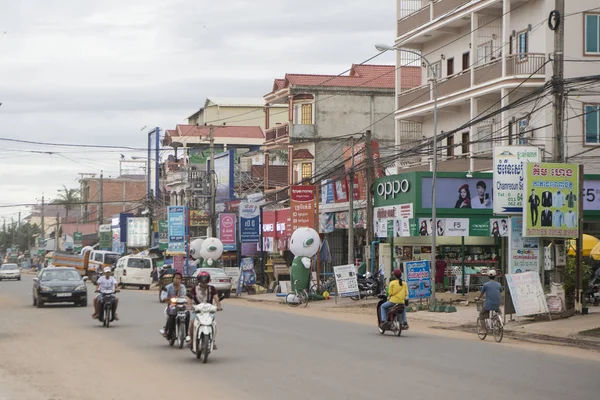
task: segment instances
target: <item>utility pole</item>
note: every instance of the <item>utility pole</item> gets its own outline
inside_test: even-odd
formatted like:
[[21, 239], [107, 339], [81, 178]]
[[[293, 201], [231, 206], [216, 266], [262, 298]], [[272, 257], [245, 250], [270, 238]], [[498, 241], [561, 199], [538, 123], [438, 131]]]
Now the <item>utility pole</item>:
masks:
[[103, 169], [102, 171], [101, 169], [99, 187], [100, 185], [99, 192], [99, 200], [98, 211], [99, 225], [102, 225], [104, 220], [103, 209], [103, 204], [104, 206], [103, 199]]
[[[373, 182], [373, 173], [372, 142], [372, 135], [371, 130], [367, 130], [365, 139], [366, 143], [366, 159], [367, 163], [366, 178], [366, 211], [367, 217], [366, 238], [367, 246], [369, 249], [374, 239], [373, 214], [373, 194], [372, 190]], [[370, 254], [369, 262], [374, 258], [375, 254]]]
[[349, 176], [351, 188], [349, 195], [349, 218], [348, 241], [348, 264], [354, 265], [354, 221], [353, 217], [354, 213], [354, 175], [355, 177], [354, 169], [355, 165], [354, 154], [354, 139], [352, 136], [351, 141], [351, 167]]
[[209, 137], [210, 143], [210, 172], [209, 170], [210, 178], [210, 191], [211, 195], [210, 210], [210, 224], [211, 230], [210, 237], [216, 237], [217, 230], [216, 223], [216, 190], [215, 179], [214, 158], [215, 154], [214, 147], [214, 126], [210, 125]]
[[[564, 72], [564, 15], [565, 11], [564, 0], [555, 0], [555, 9], [550, 17], [549, 25], [554, 27], [554, 44], [552, 84], [554, 93], [553, 106], [553, 131], [554, 137], [552, 157], [553, 161], [561, 163], [565, 162], [564, 145], [564, 86], [563, 82]], [[555, 22], [552, 26], [552, 18]]]
[[58, 245], [59, 241], [59, 232], [60, 224], [59, 226], [60, 218], [60, 214], [61, 213], [57, 212], [56, 217], [56, 221], [55, 236], [54, 234], [55, 239], [54, 248], [55, 246], [55, 251], [58, 251], [59, 247]]
[[45, 204], [44, 201], [45, 201], [44, 196], [42, 196], [41, 209], [41, 236], [45, 241], [45, 229], [44, 212], [44, 208]]

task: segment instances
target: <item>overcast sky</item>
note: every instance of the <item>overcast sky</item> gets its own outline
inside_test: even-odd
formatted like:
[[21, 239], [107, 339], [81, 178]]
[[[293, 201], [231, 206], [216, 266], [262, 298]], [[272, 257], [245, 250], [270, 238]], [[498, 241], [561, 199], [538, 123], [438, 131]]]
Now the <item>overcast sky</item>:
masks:
[[[275, 77], [282, 77], [286, 72], [336, 74], [376, 54], [373, 43], [394, 42], [395, 1], [334, 0], [305, 0], [301, 3], [284, 0], [228, 0], [224, 1], [190, 0], [0, 0], [0, 112], [0, 137], [57, 143], [114, 145], [144, 148], [147, 142], [145, 126], [170, 129], [201, 107], [206, 97], [260, 97], [269, 92]], [[118, 176], [120, 154], [144, 156], [144, 152], [122, 150], [104, 151], [0, 142], [0, 205], [36, 203], [44, 193], [46, 199], [55, 197], [60, 186], [78, 187], [78, 173], [98, 173], [102, 168], [107, 176]], [[394, 64], [394, 55], [384, 54], [372, 63]], [[0, 217], [10, 217], [23, 208], [0, 208]], [[24, 151], [61, 151], [61, 155], [51, 155]]]

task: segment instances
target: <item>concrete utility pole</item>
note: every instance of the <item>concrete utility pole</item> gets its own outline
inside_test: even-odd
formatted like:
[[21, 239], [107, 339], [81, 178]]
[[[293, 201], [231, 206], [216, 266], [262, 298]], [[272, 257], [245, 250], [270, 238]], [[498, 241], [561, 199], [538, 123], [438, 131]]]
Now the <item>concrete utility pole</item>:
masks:
[[552, 157], [553, 161], [561, 163], [565, 162], [564, 145], [564, 87], [563, 83], [564, 73], [564, 15], [565, 11], [564, 0], [555, 0], [555, 8], [549, 19], [549, 25], [554, 31], [554, 44], [552, 84], [554, 92], [553, 107], [553, 131], [554, 137]]
[[[367, 130], [365, 134], [366, 154], [366, 162], [367, 166], [366, 173], [366, 211], [367, 215], [366, 244], [369, 248], [374, 239], [373, 212], [373, 194], [372, 190], [373, 184], [373, 169], [372, 146], [372, 135], [371, 130]], [[375, 254], [370, 254], [369, 263], [371, 259], [374, 259]]]
[[58, 211], [56, 215], [56, 219], [55, 236], [54, 234], [55, 239], [54, 248], [55, 246], [55, 251], [58, 251], [59, 247], [58, 245], [59, 241], [59, 232], [60, 224], [59, 226], [60, 218], [60, 214]]
[[351, 188], [349, 191], [349, 218], [348, 241], [348, 264], [354, 264], [354, 221], [353, 217], [354, 213], [354, 175], [355, 177], [354, 169], [355, 165], [354, 154], [354, 138], [351, 138], [351, 167], [349, 177]]
[[210, 223], [211, 231], [210, 236], [215, 237], [217, 232], [216, 221], [216, 188], [215, 179], [214, 158], [215, 154], [214, 147], [214, 126], [210, 125], [209, 137], [210, 145], [210, 172], [209, 170], [210, 178], [210, 191], [211, 195], [210, 210]]
[[45, 202], [44, 196], [42, 196], [41, 207], [41, 235], [42, 239], [45, 239], [45, 228], [44, 211], [44, 207], [45, 205], [44, 200]]
[[102, 171], [101, 169], [99, 187], [100, 185], [99, 192], [99, 198], [98, 213], [99, 225], [102, 225], [104, 220], [103, 207], [104, 204], [103, 199], [103, 169]]

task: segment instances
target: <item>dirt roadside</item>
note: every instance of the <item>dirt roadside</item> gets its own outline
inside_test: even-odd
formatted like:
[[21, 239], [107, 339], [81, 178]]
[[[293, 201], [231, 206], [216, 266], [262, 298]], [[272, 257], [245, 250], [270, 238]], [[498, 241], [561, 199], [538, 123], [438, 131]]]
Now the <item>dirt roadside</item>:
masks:
[[[78, 325], [72, 320], [60, 315], [60, 309], [35, 309], [7, 296], [0, 295], [0, 313], [3, 323], [0, 329], [0, 399], [39, 400], [97, 400], [124, 399], [182, 398], [190, 395], [189, 388], [184, 385], [166, 385], [161, 378], [160, 364], [157, 360], [139, 353], [120, 343], [117, 333]], [[225, 399], [237, 397], [223, 391], [223, 387], [218, 388], [218, 383], [203, 382], [203, 394], [213, 398]]]
[[[303, 308], [293, 308], [280, 303], [255, 301], [251, 299], [232, 297], [226, 301], [239, 306], [260, 308], [317, 318], [321, 318], [365, 325], [371, 325], [377, 330], [375, 321], [376, 316], [374, 307], [348, 307], [326, 308], [309, 307]], [[493, 339], [487, 341], [492, 345], [498, 345], [530, 351], [544, 352], [550, 354], [579, 358], [589, 360], [600, 360], [600, 352], [594, 350], [551, 344], [542, 341], [538, 342], [532, 339], [526, 342], [505, 337], [500, 344], [493, 343]], [[409, 312], [408, 317], [410, 329], [402, 335], [426, 334], [473, 341], [479, 341], [477, 335], [463, 330], [454, 330], [444, 329], [447, 325], [432, 321], [411, 320]]]

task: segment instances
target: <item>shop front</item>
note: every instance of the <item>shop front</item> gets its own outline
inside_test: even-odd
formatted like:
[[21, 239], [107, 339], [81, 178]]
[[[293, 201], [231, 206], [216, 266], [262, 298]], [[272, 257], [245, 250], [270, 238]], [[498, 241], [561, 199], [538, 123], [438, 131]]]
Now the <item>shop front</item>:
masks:
[[[383, 262], [385, 274], [389, 276], [392, 269], [404, 266], [405, 261], [428, 260], [432, 262], [432, 230], [436, 229], [436, 254], [445, 262], [444, 281], [444, 289], [462, 292], [468, 289], [475, 290], [487, 280], [486, 274], [488, 270], [495, 269], [499, 272], [506, 270], [502, 267], [503, 242], [500, 238], [509, 236], [509, 219], [504, 217], [493, 217], [492, 173], [474, 173], [467, 177], [465, 173], [437, 173], [436, 227], [432, 226], [432, 174], [428, 172], [414, 172], [404, 174], [386, 177], [376, 180], [374, 200], [374, 228], [380, 242], [379, 260], [389, 260]], [[539, 255], [534, 261], [539, 264]]]

